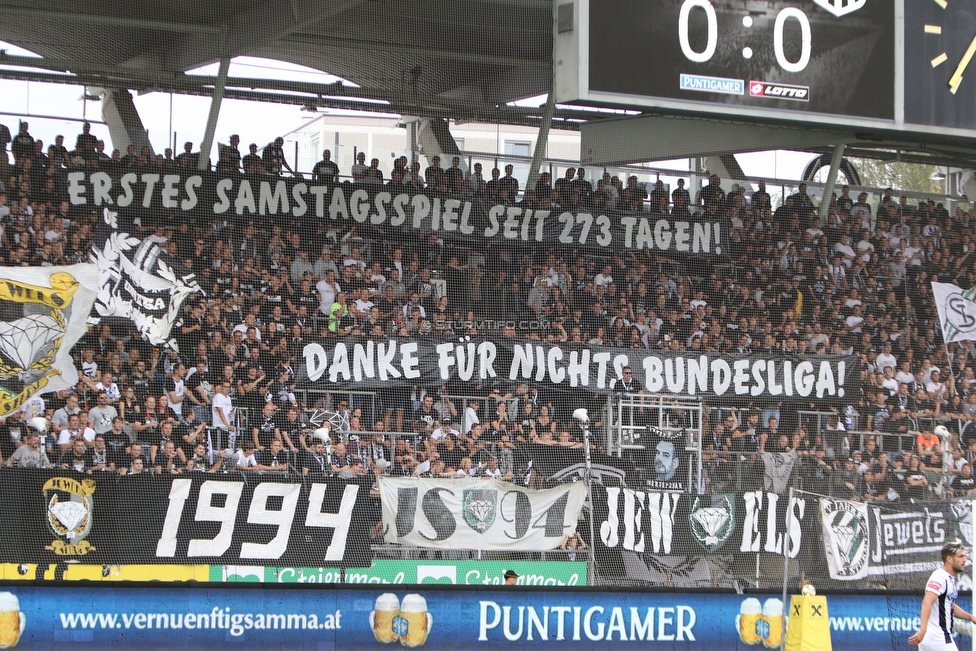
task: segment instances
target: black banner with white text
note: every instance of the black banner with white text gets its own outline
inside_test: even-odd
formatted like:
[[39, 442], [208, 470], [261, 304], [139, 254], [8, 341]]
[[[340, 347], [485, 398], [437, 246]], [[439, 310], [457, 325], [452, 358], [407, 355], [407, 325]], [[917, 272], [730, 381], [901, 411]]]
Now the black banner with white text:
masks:
[[581, 389], [602, 395], [622, 390], [623, 367], [631, 366], [636, 381], [631, 392], [664, 393], [721, 400], [811, 401], [845, 397], [847, 384], [859, 376], [859, 360], [852, 356], [778, 356], [674, 353], [660, 350], [613, 348], [572, 344], [550, 344], [508, 339], [489, 340], [424, 338], [416, 339], [376, 339], [361, 337], [307, 344], [304, 348], [305, 375], [298, 375], [308, 389], [348, 389], [365, 390], [414, 385], [435, 386], [454, 381], [483, 383], [535, 381], [560, 389]]
[[7, 502], [6, 514], [0, 527], [0, 561], [19, 563], [54, 563], [70, 561], [119, 564], [186, 563], [214, 563], [232, 565], [361, 566], [371, 560], [369, 534], [379, 518], [379, 507], [370, 505], [369, 486], [336, 479], [300, 482], [278, 481], [235, 473], [226, 475], [209, 474], [120, 476], [114, 473], [81, 473], [6, 469], [0, 472], [0, 485]]
[[720, 221], [682, 220], [647, 214], [596, 214], [558, 209], [534, 210], [524, 206], [489, 205], [481, 199], [414, 191], [406, 186], [344, 183], [336, 186], [312, 184], [299, 179], [264, 176], [221, 175], [207, 171], [194, 174], [129, 172], [121, 174], [72, 172], [67, 175], [67, 197], [72, 210], [101, 212], [106, 207], [132, 220], [155, 216], [198, 217], [209, 221], [241, 218], [343, 222], [367, 233], [412, 237], [434, 233], [447, 240], [489, 241], [496, 245], [561, 245], [608, 251], [647, 249], [672, 255], [724, 256], [728, 249], [728, 225]]

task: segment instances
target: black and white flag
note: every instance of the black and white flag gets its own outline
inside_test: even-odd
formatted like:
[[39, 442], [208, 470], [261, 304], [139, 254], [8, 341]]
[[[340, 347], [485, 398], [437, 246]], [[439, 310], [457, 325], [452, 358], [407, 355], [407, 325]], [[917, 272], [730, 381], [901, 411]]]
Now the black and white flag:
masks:
[[153, 345], [168, 344], [176, 349], [175, 341], [169, 339], [171, 329], [180, 316], [181, 306], [192, 294], [203, 292], [193, 274], [180, 271], [182, 264], [172, 258], [152, 239], [141, 239], [119, 230], [118, 214], [106, 208], [97, 229], [90, 260], [99, 266], [99, 288], [92, 316], [96, 321], [102, 317], [117, 317], [133, 321], [142, 336]]
[[944, 283], [932, 282], [931, 284], [945, 343], [976, 340], [976, 287], [965, 290], [951, 283]]

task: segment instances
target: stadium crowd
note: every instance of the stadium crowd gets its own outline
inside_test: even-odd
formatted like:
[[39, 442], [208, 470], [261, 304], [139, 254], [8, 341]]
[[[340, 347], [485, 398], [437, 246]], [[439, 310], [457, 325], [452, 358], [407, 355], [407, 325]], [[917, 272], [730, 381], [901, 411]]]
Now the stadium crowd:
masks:
[[[444, 476], [484, 475], [532, 481], [525, 445], [584, 446], [569, 416], [581, 398], [598, 413], [603, 403], [594, 396], [566, 396], [545, 385], [505, 383], [408, 388], [380, 392], [375, 403], [352, 394], [323, 395], [316, 404], [304, 404], [292, 381], [305, 342], [359, 335], [409, 336], [484, 335], [642, 349], [793, 355], [830, 353], [860, 357], [862, 372], [844, 404], [751, 403], [711, 410], [702, 453], [703, 490], [761, 487], [782, 492], [793, 482], [817, 492], [867, 500], [923, 499], [972, 493], [976, 437], [976, 346], [944, 346], [929, 286], [930, 281], [976, 286], [976, 212], [931, 201], [911, 202], [887, 189], [874, 206], [844, 185], [831, 199], [824, 222], [805, 185], [776, 203], [762, 183], [723, 190], [716, 175], [694, 195], [680, 180], [673, 191], [604, 173], [593, 181], [584, 168], [570, 168], [555, 182], [544, 172], [532, 188], [521, 188], [511, 168], [464, 172], [457, 156], [444, 168], [436, 155], [425, 169], [401, 156], [387, 174], [361, 152], [352, 170], [340, 170], [326, 150], [309, 181], [321, 184], [385, 185], [392, 190], [458, 195], [527, 208], [595, 211], [615, 217], [636, 212], [722, 221], [730, 230], [730, 246], [723, 257], [678, 258], [650, 250], [620, 250], [603, 257], [560, 245], [502, 249], [487, 244], [451, 245], [435, 236], [390, 241], [349, 225], [246, 216], [225, 221], [181, 219], [162, 214], [135, 227], [195, 273], [207, 296], [189, 300], [174, 333], [180, 350], [152, 348], [117, 323], [96, 326], [75, 349], [80, 381], [74, 389], [45, 397], [40, 413], [50, 418], [52, 433], [43, 445], [24, 424], [32, 413], [10, 415], [0, 427], [0, 451], [6, 464], [34, 467], [49, 464], [88, 470], [180, 472], [236, 469], [354, 475], [368, 472]], [[69, 152], [60, 136], [49, 147], [31, 137], [25, 121], [13, 138], [0, 137], [0, 257], [4, 265], [54, 265], [87, 260], [94, 235], [94, 216], [74, 209], [67, 199], [67, 171], [196, 170], [200, 154], [187, 142], [182, 154], [107, 150], [86, 125]], [[297, 174], [284, 158], [281, 139], [241, 156], [236, 135], [219, 148], [216, 173], [257, 177]], [[306, 413], [315, 406], [343, 416], [329, 442], [311, 436]], [[640, 395], [642, 388], [622, 378], [617, 390]], [[215, 454], [214, 435], [229, 443], [232, 452]], [[499, 332], [484, 332], [484, 318], [504, 325]], [[943, 423], [951, 434], [941, 439], [932, 432]], [[801, 415], [805, 410], [823, 413], [812, 420]]]

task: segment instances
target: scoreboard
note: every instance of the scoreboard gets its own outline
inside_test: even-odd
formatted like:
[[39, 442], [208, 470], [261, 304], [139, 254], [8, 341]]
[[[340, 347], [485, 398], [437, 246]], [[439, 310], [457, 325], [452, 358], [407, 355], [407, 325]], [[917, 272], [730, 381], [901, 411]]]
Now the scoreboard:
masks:
[[558, 102], [628, 107], [687, 113], [807, 123], [976, 138], [976, 0], [556, 0], [555, 91]]

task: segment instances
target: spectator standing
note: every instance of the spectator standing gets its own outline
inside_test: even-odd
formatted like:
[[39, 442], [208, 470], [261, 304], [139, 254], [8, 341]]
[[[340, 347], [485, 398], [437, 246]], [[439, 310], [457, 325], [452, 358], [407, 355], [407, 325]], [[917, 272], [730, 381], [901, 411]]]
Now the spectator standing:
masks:
[[109, 403], [107, 392], [99, 391], [97, 401], [97, 406], [89, 410], [88, 419], [88, 426], [93, 430], [95, 434], [106, 435], [112, 430], [112, 425], [113, 421], [118, 415], [116, 408]]
[[283, 169], [287, 169], [289, 173], [294, 173], [287, 161], [283, 149], [283, 145], [284, 141], [282, 137], [277, 137], [273, 142], [266, 146], [262, 154], [262, 159], [267, 173], [276, 176], [280, 176]]
[[216, 391], [212, 403], [212, 424], [226, 437], [227, 447], [231, 448], [235, 447], [237, 435], [233, 402], [229, 395], [230, 383], [228, 379], [221, 379], [216, 387]]

